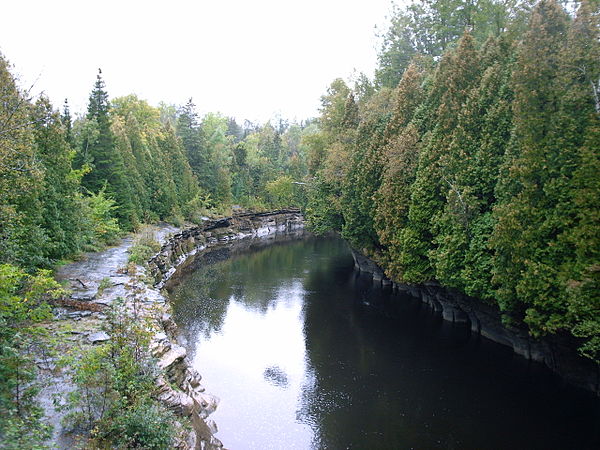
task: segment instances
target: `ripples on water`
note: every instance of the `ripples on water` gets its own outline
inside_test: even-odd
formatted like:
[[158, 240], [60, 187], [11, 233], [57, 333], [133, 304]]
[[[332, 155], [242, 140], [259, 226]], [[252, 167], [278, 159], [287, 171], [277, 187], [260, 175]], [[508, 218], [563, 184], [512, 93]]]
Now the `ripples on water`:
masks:
[[218, 409], [212, 417], [220, 428], [218, 436], [228, 448], [292, 449], [331, 448], [381, 449], [428, 448], [569, 449], [598, 448], [599, 402], [585, 393], [564, 387], [546, 370], [513, 354], [511, 350], [471, 335], [469, 328], [444, 322], [419, 301], [383, 290], [352, 270], [352, 259], [344, 242], [335, 238], [306, 238], [241, 250], [222, 249], [199, 257], [192, 271], [170, 289], [182, 342], [186, 345], [208, 391], [222, 398]]

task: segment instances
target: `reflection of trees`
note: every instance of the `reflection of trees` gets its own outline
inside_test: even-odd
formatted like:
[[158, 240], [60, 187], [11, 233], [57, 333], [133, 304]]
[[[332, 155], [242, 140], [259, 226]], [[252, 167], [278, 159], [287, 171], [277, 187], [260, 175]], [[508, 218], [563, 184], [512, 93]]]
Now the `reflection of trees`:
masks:
[[[425, 305], [413, 298], [387, 293], [373, 285], [370, 279], [332, 266], [331, 271], [313, 271], [304, 283], [309, 294], [305, 302], [305, 332], [307, 364], [309, 368], [298, 417], [315, 428], [315, 448], [456, 448], [485, 448], [491, 441], [500, 448], [544, 446], [535, 440], [548, 431], [547, 424], [553, 423], [552, 430], [562, 430], [544, 442], [562, 442], [556, 448], [568, 447], [567, 442], [582, 433], [593, 414], [585, 417], [585, 406], [578, 417], [566, 417], [556, 396], [558, 390], [540, 388], [548, 379], [549, 373], [514, 356], [510, 350], [485, 340], [468, 339], [470, 329], [444, 322]], [[498, 422], [498, 411], [503, 411], [502, 422]], [[565, 429], [579, 430], [566, 436]]]
[[327, 272], [329, 256], [334, 247], [345, 249], [345, 243], [320, 238], [283, 235], [266, 239], [245, 240], [199, 254], [192, 263], [186, 267], [185, 273], [169, 291], [169, 295], [174, 305], [175, 320], [179, 325], [181, 337], [191, 344], [201, 334], [207, 337], [221, 329], [229, 303], [233, 301], [241, 303], [246, 307], [264, 313], [271, 307], [279, 294], [285, 291], [286, 286], [282, 284], [282, 280], [291, 281], [305, 278], [309, 269], [314, 270], [317, 266], [320, 271]]
[[[178, 326], [181, 337], [190, 344], [196, 341], [198, 335], [209, 336], [212, 332], [221, 330], [229, 302], [229, 295], [218, 297], [213, 296], [218, 292], [224, 294], [225, 285], [220, 282], [227, 270], [226, 261], [215, 262], [211, 264], [204, 264], [169, 292], [169, 296], [174, 306], [174, 318]], [[198, 320], [199, 316], [203, 319]]]
[[[513, 355], [510, 350], [483, 340], [468, 339], [469, 328], [452, 327], [418, 300], [385, 292], [375, 287], [369, 277], [361, 277], [351, 270], [352, 260], [341, 240], [310, 238], [297, 242], [250, 241], [198, 257], [193, 272], [185, 276], [172, 292], [177, 322], [190, 344], [197, 341], [198, 333], [208, 335], [221, 329], [228, 306], [232, 300], [259, 312], [265, 312], [289, 283], [301, 281], [305, 292], [303, 317], [306, 348], [306, 374], [297, 420], [311, 426], [315, 432], [314, 448], [485, 448], [491, 441], [499, 448], [544, 446], [535, 440], [536, 436], [545, 436], [558, 447], [568, 448], [567, 442], [585, 435], [597, 418], [588, 407], [580, 407], [583, 414], [566, 417], [557, 409], [574, 402], [555, 399], [562, 394], [548, 389], [548, 376]], [[272, 381], [282, 381], [275, 368], [264, 373]], [[574, 430], [559, 436], [551, 430]], [[499, 410], [503, 421], [498, 423]]]

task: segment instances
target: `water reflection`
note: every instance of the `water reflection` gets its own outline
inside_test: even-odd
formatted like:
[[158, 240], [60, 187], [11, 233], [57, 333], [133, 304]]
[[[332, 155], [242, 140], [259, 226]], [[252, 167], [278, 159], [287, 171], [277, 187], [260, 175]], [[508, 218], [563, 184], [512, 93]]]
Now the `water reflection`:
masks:
[[456, 327], [444, 322], [421, 302], [375, 288], [371, 281], [352, 272], [352, 260], [344, 243], [338, 239], [311, 239], [254, 249], [237, 250], [225, 249], [200, 259], [194, 269], [170, 294], [175, 300], [175, 316], [197, 369], [203, 374], [206, 388], [222, 398], [214, 418], [220, 429], [218, 436], [231, 449], [268, 448], [592, 448], [598, 443], [597, 423], [600, 417], [598, 403], [589, 396], [560, 386], [550, 373], [515, 356], [510, 350], [480, 338], [471, 338], [469, 327]]

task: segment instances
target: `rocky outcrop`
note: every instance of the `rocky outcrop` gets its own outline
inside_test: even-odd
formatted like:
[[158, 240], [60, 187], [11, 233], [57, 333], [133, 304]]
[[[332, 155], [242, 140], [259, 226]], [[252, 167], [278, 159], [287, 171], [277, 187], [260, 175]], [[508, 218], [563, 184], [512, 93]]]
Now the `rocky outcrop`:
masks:
[[289, 209], [270, 212], [241, 214], [216, 220], [207, 221], [202, 225], [184, 230], [174, 235], [162, 246], [161, 251], [148, 262], [149, 271], [155, 281], [155, 286], [161, 288], [173, 275], [176, 269], [187, 261], [189, 257], [207, 249], [213, 247], [242, 239], [288, 233], [305, 228], [303, 217], [299, 210]]
[[524, 327], [509, 326], [503, 323], [499, 309], [494, 305], [488, 304], [481, 300], [467, 296], [454, 290], [445, 288], [433, 281], [420, 285], [400, 284], [388, 279], [379, 265], [356, 250], [352, 249], [356, 269], [373, 275], [374, 282], [390, 286], [395, 290], [409, 294], [429, 305], [433, 312], [442, 316], [444, 320], [459, 324], [470, 326], [472, 333], [483, 336], [495, 342], [511, 347], [514, 352], [530, 360], [542, 363], [561, 376], [565, 381], [600, 395], [600, 374], [599, 367], [591, 361], [578, 355], [576, 349], [578, 344], [573, 337], [566, 335], [554, 335], [539, 339], [533, 338]]
[[[151, 345], [152, 354], [159, 360], [157, 364], [163, 373], [156, 381], [158, 394], [157, 398], [169, 409], [179, 416], [189, 418], [192, 428], [186, 439], [179, 442], [176, 448], [185, 449], [216, 449], [221, 448], [222, 444], [214, 435], [217, 431], [216, 425], [211, 421], [206, 420], [209, 415], [214, 412], [218, 404], [218, 398], [206, 393], [201, 384], [201, 376], [191, 365], [187, 358], [187, 353], [186, 349], [172, 342], [171, 338], [165, 333], [160, 332], [155, 335]], [[164, 314], [161, 320], [164, 329], [169, 331], [169, 335], [177, 328], [169, 314]]]

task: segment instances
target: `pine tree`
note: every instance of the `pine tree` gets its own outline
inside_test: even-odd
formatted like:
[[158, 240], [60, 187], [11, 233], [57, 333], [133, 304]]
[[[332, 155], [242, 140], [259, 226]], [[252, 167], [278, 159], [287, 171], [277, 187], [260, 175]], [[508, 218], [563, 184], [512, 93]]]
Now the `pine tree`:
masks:
[[181, 140], [186, 152], [189, 163], [195, 175], [201, 180], [207, 162], [202, 150], [202, 139], [200, 129], [200, 124], [198, 120], [198, 116], [195, 110], [196, 107], [191, 98], [178, 112], [177, 125], [177, 134]]
[[510, 109], [511, 93], [507, 86], [510, 73], [510, 48], [507, 42], [491, 38], [482, 51], [480, 68], [483, 72], [480, 83], [474, 84], [459, 114], [445, 157], [446, 162], [443, 178], [445, 189], [445, 208], [434, 221], [436, 250], [431, 254], [437, 280], [448, 286], [460, 289], [471, 295], [488, 299], [493, 299], [490, 274], [492, 253], [487, 244], [492, 226], [491, 209], [495, 200], [493, 192], [498, 176], [498, 171], [512, 128]]
[[579, 8], [561, 56], [562, 72], [559, 81], [564, 93], [562, 97], [558, 127], [562, 151], [574, 153], [575, 165], [564, 167], [560, 175], [570, 177], [564, 188], [570, 195], [561, 194], [557, 209], [563, 212], [564, 230], [557, 238], [557, 245], [565, 248], [565, 258], [560, 270], [559, 277], [567, 310], [564, 322], [574, 335], [582, 339], [581, 353], [600, 363], [600, 271], [597, 266], [600, 259], [600, 184], [600, 107], [597, 91], [600, 87], [600, 39], [599, 6], [597, 2], [583, 1]]
[[464, 33], [455, 50], [446, 53], [440, 62], [433, 79], [427, 99], [423, 105], [423, 109], [417, 113], [417, 123], [423, 134], [423, 138], [416, 177], [411, 189], [411, 200], [408, 215], [409, 221], [399, 240], [402, 251], [399, 262], [403, 265], [405, 280], [413, 282], [421, 282], [436, 277], [431, 261], [436, 259], [439, 244], [435, 238], [440, 230], [438, 221], [444, 208], [445, 198], [452, 189], [452, 178], [456, 168], [456, 158], [449, 151], [452, 140], [452, 135], [458, 123], [458, 114], [464, 107], [470, 90], [478, 81], [480, 76], [479, 63], [480, 58], [473, 38], [469, 33]]
[[90, 94], [87, 115], [87, 120], [96, 131], [92, 137], [85, 137], [79, 150], [81, 155], [80, 161], [91, 164], [92, 169], [83, 178], [82, 185], [91, 192], [97, 193], [103, 189], [117, 201], [117, 216], [123, 228], [130, 229], [135, 221], [131, 187], [125, 169], [123, 158], [115, 147], [113, 134], [111, 128], [111, 119], [109, 113], [109, 102], [101, 70], [99, 70], [94, 88]]
[[81, 250], [82, 246], [78, 225], [80, 212], [77, 206], [77, 201], [80, 185], [80, 174], [73, 171], [72, 166], [73, 152], [67, 141], [67, 129], [64, 117], [53, 111], [50, 103], [47, 98], [42, 97], [36, 102], [34, 114], [36, 118], [34, 128], [36, 151], [44, 168], [43, 188], [40, 193], [40, 201], [42, 205], [42, 225], [48, 238], [48, 244], [44, 255], [50, 260], [56, 260], [72, 255]]
[[385, 132], [389, 143], [384, 147], [382, 182], [375, 196], [376, 209], [374, 216], [374, 226], [380, 241], [384, 248], [384, 264], [388, 275], [399, 281], [403, 279], [402, 275], [403, 271], [399, 259], [402, 250], [399, 244], [399, 236], [406, 225], [410, 198], [410, 189], [415, 177], [419, 151], [419, 143], [420, 137], [418, 129], [411, 123], [416, 109], [423, 100], [423, 92], [422, 85], [425, 74], [418, 64], [412, 63], [405, 72], [395, 92], [395, 104], [392, 116], [387, 125]]
[[62, 124], [65, 129], [65, 139], [68, 145], [72, 147], [74, 145], [72, 129], [72, 120], [70, 112], [70, 108], [68, 103], [68, 99], [64, 100], [62, 115], [60, 116]]

